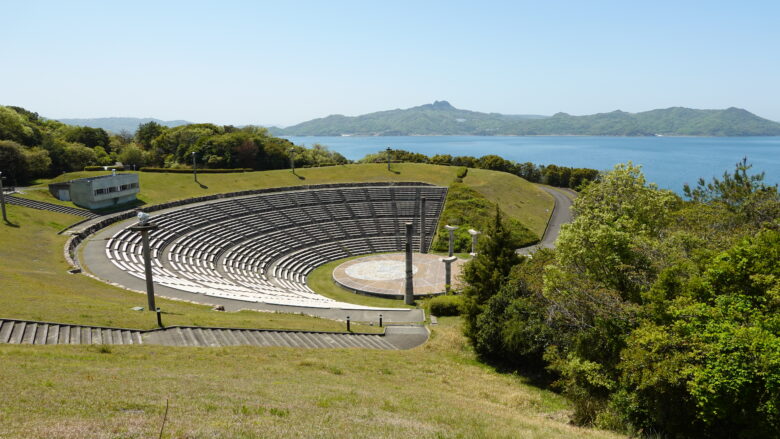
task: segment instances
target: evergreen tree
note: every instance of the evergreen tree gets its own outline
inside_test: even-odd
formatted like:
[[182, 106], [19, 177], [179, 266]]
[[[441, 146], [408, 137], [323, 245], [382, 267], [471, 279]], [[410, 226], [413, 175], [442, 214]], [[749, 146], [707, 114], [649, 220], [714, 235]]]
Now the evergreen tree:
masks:
[[499, 291], [509, 275], [512, 268], [520, 262], [520, 257], [516, 252], [518, 244], [502, 220], [500, 210], [497, 205], [495, 218], [482, 238], [478, 246], [478, 254], [465, 267], [461, 278], [467, 283], [463, 291], [464, 296], [466, 325], [465, 332], [471, 337], [474, 330], [476, 321], [486, 302]]

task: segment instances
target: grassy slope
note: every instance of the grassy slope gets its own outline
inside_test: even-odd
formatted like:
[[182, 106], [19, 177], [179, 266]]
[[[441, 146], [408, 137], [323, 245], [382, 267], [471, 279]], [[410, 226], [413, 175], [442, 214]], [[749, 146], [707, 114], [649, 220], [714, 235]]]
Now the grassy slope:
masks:
[[[66, 272], [69, 268], [63, 256], [63, 248], [67, 237], [55, 233], [65, 226], [80, 219], [74, 216], [8, 205], [9, 220], [20, 227], [10, 227], [0, 222], [0, 292], [0, 317], [137, 328], [153, 328], [156, 323], [152, 313], [131, 311], [132, 306], [146, 306], [146, 299], [144, 295], [120, 289], [82, 275], [71, 275]], [[209, 307], [182, 302], [159, 299], [158, 303], [167, 313], [164, 317], [164, 323], [169, 324], [301, 329], [344, 330], [344, 325], [337, 322], [289, 314], [261, 313], [248, 311], [230, 314], [210, 311]]]
[[[457, 167], [404, 163], [392, 165], [392, 171], [388, 171], [385, 164], [357, 164], [332, 167], [297, 169], [295, 176], [288, 170], [282, 170], [233, 174], [201, 174], [197, 177], [204, 188], [195, 183], [191, 174], [139, 173], [141, 190], [139, 198], [148, 204], [155, 204], [176, 199], [257, 188], [330, 183], [387, 181], [420, 181], [449, 187], [455, 177]], [[553, 203], [552, 197], [525, 180], [510, 174], [476, 169], [470, 169], [464, 183], [472, 187], [494, 202], [498, 203], [507, 214], [518, 219], [537, 235], [542, 234]], [[51, 181], [63, 181], [75, 178], [105, 174], [101, 172], [81, 172], [62, 175]]]
[[107, 353], [94, 346], [59, 346], [41, 347], [0, 345], [0, 361], [4, 370], [0, 384], [2, 394], [15, 396], [0, 403], [0, 437], [125, 438], [146, 438], [158, 436], [167, 398], [170, 403], [164, 437], [211, 438], [257, 437], [324, 438], [366, 437], [377, 438], [510, 438], [617, 438], [611, 433], [573, 427], [565, 423], [569, 404], [558, 395], [526, 385], [518, 376], [499, 374], [477, 363], [466, 347], [456, 319], [441, 319], [428, 344], [410, 351], [332, 350], [239, 347], [225, 348], [111, 347]]

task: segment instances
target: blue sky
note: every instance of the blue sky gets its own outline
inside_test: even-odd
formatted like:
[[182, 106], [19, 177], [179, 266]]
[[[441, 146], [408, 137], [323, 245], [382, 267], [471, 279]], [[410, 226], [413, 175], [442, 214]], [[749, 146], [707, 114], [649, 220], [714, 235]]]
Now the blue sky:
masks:
[[780, 122], [780, 1], [574, 1], [570, 2], [424, 1], [196, 2], [157, 1], [45, 2], [29, 0], [0, 3], [0, 104], [22, 106], [48, 117], [146, 116], [202, 122], [287, 125], [330, 114], [354, 115], [445, 100], [462, 109], [513, 114], [588, 114], [619, 109], [633, 112], [673, 106], [700, 108], [740, 107]]

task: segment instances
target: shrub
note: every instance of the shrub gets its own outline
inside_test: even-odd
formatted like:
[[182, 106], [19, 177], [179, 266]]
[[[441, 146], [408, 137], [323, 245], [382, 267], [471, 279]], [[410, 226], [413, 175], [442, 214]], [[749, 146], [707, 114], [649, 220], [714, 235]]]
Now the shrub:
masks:
[[437, 316], [455, 316], [460, 315], [463, 302], [462, 296], [446, 295], [433, 297], [428, 303], [430, 314]]
[[461, 167], [459, 168], [458, 168], [456, 176], [457, 178], [461, 179], [465, 178], [468, 172], [468, 168], [466, 167]]
[[124, 166], [98, 166], [93, 165], [89, 166], [85, 166], [83, 171], [96, 171], [111, 170], [122, 171], [124, 170]]

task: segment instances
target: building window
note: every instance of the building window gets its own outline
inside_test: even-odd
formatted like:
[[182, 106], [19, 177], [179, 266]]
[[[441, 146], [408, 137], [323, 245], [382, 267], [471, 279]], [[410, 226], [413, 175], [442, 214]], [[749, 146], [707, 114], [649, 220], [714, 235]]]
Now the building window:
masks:
[[98, 189], [94, 190], [94, 194], [95, 196], [107, 193], [105, 188], [100, 188], [102, 189]]

